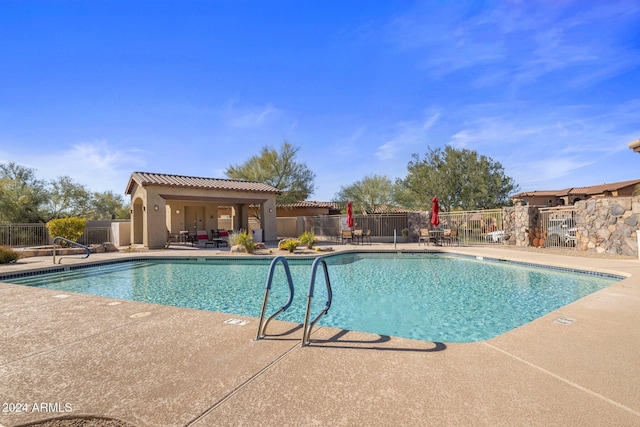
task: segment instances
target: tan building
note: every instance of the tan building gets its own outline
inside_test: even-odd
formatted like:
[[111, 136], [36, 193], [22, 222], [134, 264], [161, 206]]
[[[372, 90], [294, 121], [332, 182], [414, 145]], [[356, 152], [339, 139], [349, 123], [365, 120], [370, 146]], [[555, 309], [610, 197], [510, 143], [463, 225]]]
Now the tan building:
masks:
[[570, 188], [562, 190], [552, 190], [523, 192], [510, 196], [515, 203], [525, 204], [535, 206], [554, 206], [573, 205], [575, 202], [592, 198], [601, 197], [632, 196], [637, 185], [640, 184], [640, 179], [625, 181], [584, 187]]
[[154, 249], [163, 248], [170, 236], [188, 232], [194, 234], [199, 230], [211, 231], [223, 228], [227, 230], [249, 230], [249, 219], [258, 210], [263, 240], [277, 240], [276, 223], [276, 196], [282, 192], [274, 187], [258, 182], [185, 176], [140, 172], [133, 172], [124, 193], [131, 196], [131, 243]]
[[277, 207], [277, 217], [295, 217], [306, 216], [329, 215], [341, 214], [341, 208], [337, 202], [302, 201], [294, 203], [279, 205]]

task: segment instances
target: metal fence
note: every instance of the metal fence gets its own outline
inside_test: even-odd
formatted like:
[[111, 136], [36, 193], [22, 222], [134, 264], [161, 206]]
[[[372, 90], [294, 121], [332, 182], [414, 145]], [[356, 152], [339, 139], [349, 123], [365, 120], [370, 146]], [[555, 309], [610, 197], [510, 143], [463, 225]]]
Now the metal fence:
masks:
[[575, 209], [573, 206], [567, 207], [540, 208], [540, 227], [536, 227], [530, 234], [531, 244], [538, 247], [575, 247], [576, 243]]
[[[42, 246], [51, 244], [51, 239], [44, 223], [36, 223], [32, 224], [0, 224], [0, 246], [23, 247]], [[78, 240], [79, 243], [87, 245], [94, 244], [99, 244], [111, 241], [111, 227], [86, 227], [82, 235]]]
[[[366, 215], [354, 215], [354, 229], [371, 230], [371, 237], [394, 237], [394, 229], [399, 236], [402, 230], [408, 229], [408, 219], [406, 214], [370, 214]], [[338, 238], [342, 229], [346, 227], [346, 215], [321, 215], [317, 216], [308, 216], [304, 217], [304, 227], [305, 231], [311, 231], [317, 236], [328, 238]]]
[[457, 229], [460, 241], [464, 244], [491, 243], [503, 243], [504, 235], [503, 209], [492, 209], [490, 210], [464, 211], [458, 212], [443, 212], [439, 214], [440, 223], [439, 228], [446, 229]]
[[84, 231], [82, 236], [78, 239], [78, 243], [86, 245], [97, 244], [101, 244], [107, 242], [111, 242], [111, 227], [87, 227]]
[[48, 244], [49, 240], [48, 233], [45, 224], [41, 223], [34, 224], [12, 224], [0, 225], [0, 245], [12, 247], [39, 246]]

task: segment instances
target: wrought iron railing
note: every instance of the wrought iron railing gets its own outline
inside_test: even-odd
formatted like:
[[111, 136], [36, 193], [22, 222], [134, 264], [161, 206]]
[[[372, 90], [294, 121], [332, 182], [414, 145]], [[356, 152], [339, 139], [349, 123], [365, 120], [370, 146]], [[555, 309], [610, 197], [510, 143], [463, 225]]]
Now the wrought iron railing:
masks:
[[44, 223], [36, 223], [34, 224], [4, 224], [0, 225], [0, 245], [4, 246], [15, 247], [38, 246], [49, 244], [49, 236], [46, 227]]
[[[354, 229], [371, 230], [371, 237], [394, 237], [394, 229], [399, 236], [403, 230], [408, 229], [408, 220], [406, 214], [370, 214], [366, 215], [354, 215]], [[345, 223], [346, 215], [321, 215], [317, 216], [310, 216], [304, 217], [304, 223], [305, 231], [311, 231], [317, 236], [328, 238], [337, 238], [340, 234], [341, 230], [346, 227]]]
[[493, 243], [502, 243], [504, 239], [503, 209], [492, 209], [490, 210], [464, 211], [458, 212], [440, 212], [439, 217], [440, 223], [439, 227], [443, 229], [457, 229], [460, 241], [464, 244]]
[[[0, 224], [0, 246], [23, 247], [42, 246], [51, 244], [51, 239], [44, 223], [34, 223], [30, 224]], [[98, 244], [111, 241], [111, 227], [86, 227], [83, 234], [77, 241], [83, 245]]]

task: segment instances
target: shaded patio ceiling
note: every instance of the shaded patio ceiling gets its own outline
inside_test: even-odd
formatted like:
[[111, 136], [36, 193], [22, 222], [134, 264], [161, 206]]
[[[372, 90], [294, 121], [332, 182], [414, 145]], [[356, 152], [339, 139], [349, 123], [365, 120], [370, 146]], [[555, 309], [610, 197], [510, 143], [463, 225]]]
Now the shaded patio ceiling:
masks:
[[250, 198], [244, 197], [220, 197], [198, 196], [186, 196], [163, 194], [158, 194], [166, 200], [187, 201], [193, 201], [214, 203], [237, 204], [261, 204], [266, 203], [267, 199]]

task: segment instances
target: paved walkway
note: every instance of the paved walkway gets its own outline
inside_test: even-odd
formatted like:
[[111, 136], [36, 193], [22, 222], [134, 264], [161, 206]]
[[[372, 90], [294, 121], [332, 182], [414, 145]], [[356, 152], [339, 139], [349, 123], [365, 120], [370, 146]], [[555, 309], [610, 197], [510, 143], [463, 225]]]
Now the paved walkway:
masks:
[[[283, 335], [255, 342], [256, 319], [5, 284], [0, 284], [0, 425], [13, 426], [62, 417], [104, 417], [90, 425], [182, 426], [295, 425], [572, 426], [640, 426], [640, 260], [598, 259], [516, 251], [497, 246], [441, 248], [445, 251], [623, 274], [630, 277], [519, 328], [485, 342], [465, 344], [432, 343], [321, 327], [314, 329], [312, 347], [299, 347], [301, 332], [298, 324], [275, 321], [269, 330]], [[110, 259], [115, 257], [185, 255], [184, 248], [144, 253], [97, 254], [84, 261], [65, 259], [62, 264]], [[0, 273], [52, 266], [50, 258], [40, 258], [10, 266], [0, 266]], [[337, 246], [341, 249], [393, 249], [393, 245]], [[203, 249], [198, 255], [225, 256], [229, 252]], [[224, 323], [231, 317], [249, 321], [246, 327]], [[397, 249], [424, 250], [424, 246], [401, 244]], [[561, 317], [575, 320], [569, 324], [554, 322]]]

